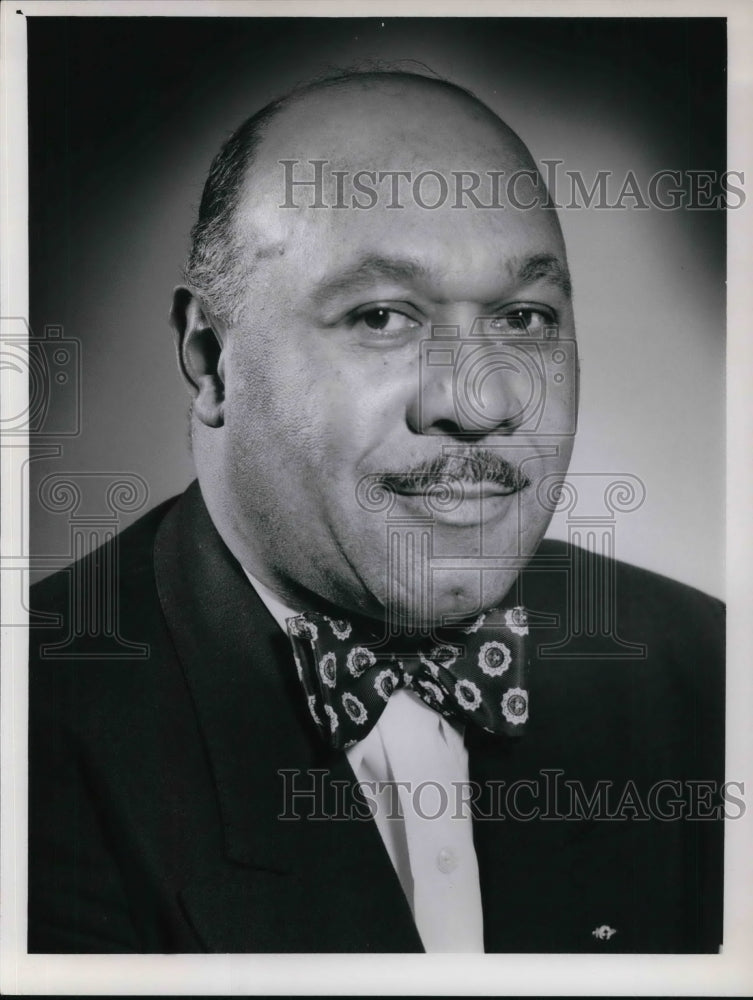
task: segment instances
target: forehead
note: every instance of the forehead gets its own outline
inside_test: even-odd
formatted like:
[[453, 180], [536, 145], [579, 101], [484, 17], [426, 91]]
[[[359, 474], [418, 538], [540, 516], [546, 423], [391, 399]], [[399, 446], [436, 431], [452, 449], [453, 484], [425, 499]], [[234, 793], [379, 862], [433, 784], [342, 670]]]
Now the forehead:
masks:
[[[268, 273], [270, 268], [288, 275], [300, 291], [339, 274], [346, 276], [358, 267], [366, 277], [388, 284], [422, 284], [439, 298], [493, 300], [500, 284], [531, 258], [547, 256], [557, 258], [566, 271], [566, 258], [560, 231], [553, 214], [542, 210], [520, 211], [509, 206], [486, 210], [467, 205], [456, 210], [446, 205], [436, 210], [426, 210], [414, 204], [393, 210], [381, 203], [369, 210], [354, 208], [300, 208], [285, 210], [271, 199], [244, 206], [238, 221], [248, 272]], [[363, 261], [394, 260], [410, 262], [412, 266], [396, 268], [393, 274], [388, 267], [362, 268]]]

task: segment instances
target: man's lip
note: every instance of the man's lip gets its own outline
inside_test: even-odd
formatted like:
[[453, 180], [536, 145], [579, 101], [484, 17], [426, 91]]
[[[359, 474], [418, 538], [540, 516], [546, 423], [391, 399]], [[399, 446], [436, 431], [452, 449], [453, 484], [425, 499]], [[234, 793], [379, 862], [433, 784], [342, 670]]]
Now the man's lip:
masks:
[[525, 489], [528, 483], [523, 483], [518, 486], [506, 486], [492, 481], [472, 482], [444, 479], [438, 479], [432, 483], [418, 488], [390, 487], [398, 494], [404, 496], [415, 496], [419, 497], [448, 495], [463, 500], [477, 500], [481, 498], [500, 496], [510, 496]]
[[469, 528], [483, 524], [491, 524], [508, 514], [511, 506], [517, 502], [515, 498], [526, 486], [507, 487], [491, 482], [478, 483], [464, 483], [462, 493], [457, 484], [445, 491], [429, 487], [418, 490], [404, 490], [399, 493], [399, 503], [405, 506], [407, 511], [429, 515], [438, 526], [445, 525], [460, 528]]

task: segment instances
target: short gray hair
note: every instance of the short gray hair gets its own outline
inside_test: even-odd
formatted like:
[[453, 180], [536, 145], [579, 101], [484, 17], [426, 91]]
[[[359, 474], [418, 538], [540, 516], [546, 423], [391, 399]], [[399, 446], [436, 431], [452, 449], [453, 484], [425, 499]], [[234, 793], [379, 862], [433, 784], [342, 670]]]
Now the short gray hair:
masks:
[[242, 299], [242, 282], [244, 274], [241, 262], [244, 247], [235, 226], [236, 211], [245, 177], [268, 124], [287, 99], [283, 98], [270, 103], [243, 123], [224, 144], [213, 160], [203, 191], [197, 220], [191, 230], [191, 244], [188, 258], [183, 270], [185, 280], [202, 298], [207, 307], [217, 316], [229, 322], [237, 321]]

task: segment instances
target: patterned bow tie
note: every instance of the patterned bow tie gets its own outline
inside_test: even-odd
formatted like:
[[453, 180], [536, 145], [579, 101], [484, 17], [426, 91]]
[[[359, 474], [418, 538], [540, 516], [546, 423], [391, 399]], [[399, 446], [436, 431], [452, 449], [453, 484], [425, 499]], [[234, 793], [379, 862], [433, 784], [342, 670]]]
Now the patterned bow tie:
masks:
[[305, 691], [310, 713], [325, 742], [336, 749], [345, 749], [364, 738], [379, 718], [393, 692], [402, 686], [410, 689], [433, 709], [447, 718], [460, 718], [494, 734], [520, 735], [528, 718], [528, 700], [524, 638], [528, 633], [527, 615], [523, 607], [490, 610], [469, 626], [441, 631], [452, 634], [452, 641], [438, 643], [419, 639], [400, 639], [400, 653], [390, 652], [370, 634], [357, 635], [352, 622], [311, 613], [286, 620], [299, 676]]

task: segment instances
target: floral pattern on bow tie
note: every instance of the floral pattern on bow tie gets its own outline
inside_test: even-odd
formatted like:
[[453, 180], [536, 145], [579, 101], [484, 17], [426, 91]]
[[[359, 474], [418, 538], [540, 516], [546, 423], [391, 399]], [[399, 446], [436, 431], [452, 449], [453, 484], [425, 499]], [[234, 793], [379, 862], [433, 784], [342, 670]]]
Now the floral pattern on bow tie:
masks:
[[304, 689], [311, 717], [324, 740], [336, 749], [345, 749], [364, 737], [378, 720], [393, 692], [402, 687], [409, 688], [435, 711], [448, 718], [459, 718], [497, 735], [520, 735], [528, 718], [527, 664], [524, 641], [529, 632], [525, 609], [519, 607], [502, 610], [494, 609], [481, 615], [469, 627], [447, 630], [463, 641], [434, 641], [422, 646], [420, 641], [401, 638], [400, 657], [382, 645], [373, 634], [358, 631], [353, 622], [310, 613], [287, 620], [297, 672]]

